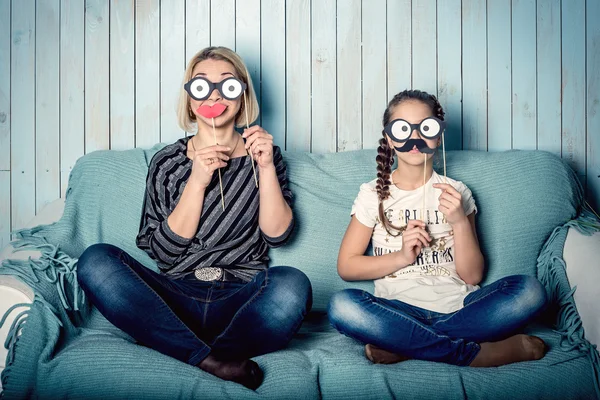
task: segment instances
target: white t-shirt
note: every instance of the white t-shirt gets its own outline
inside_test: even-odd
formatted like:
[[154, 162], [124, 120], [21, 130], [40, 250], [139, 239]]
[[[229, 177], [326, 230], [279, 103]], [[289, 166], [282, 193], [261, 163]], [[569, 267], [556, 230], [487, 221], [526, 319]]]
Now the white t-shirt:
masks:
[[[444, 183], [443, 178], [434, 171], [426, 186], [410, 191], [401, 190], [394, 185], [389, 186], [390, 195], [383, 203], [384, 211], [392, 225], [403, 228], [410, 219], [422, 219], [424, 213], [428, 231], [432, 239], [429, 247], [422, 249], [415, 262], [385, 277], [375, 280], [375, 296], [399, 301], [429, 310], [442, 313], [449, 313], [462, 309], [464, 297], [480, 287], [467, 284], [457, 274], [454, 259], [454, 239], [452, 228], [438, 208], [439, 203], [438, 198], [443, 190], [431, 187], [435, 183]], [[379, 221], [378, 212], [378, 197], [376, 189], [376, 180], [361, 185], [359, 193], [353, 205], [351, 215], [355, 215], [359, 222], [368, 227], [373, 228], [372, 241], [373, 255], [378, 256], [401, 250], [402, 246], [402, 235], [395, 236], [390, 235]], [[446, 177], [447, 182], [455, 188], [462, 196], [462, 203], [465, 215], [469, 215], [477, 210], [471, 191], [461, 182]], [[390, 229], [394, 235], [399, 232]]]

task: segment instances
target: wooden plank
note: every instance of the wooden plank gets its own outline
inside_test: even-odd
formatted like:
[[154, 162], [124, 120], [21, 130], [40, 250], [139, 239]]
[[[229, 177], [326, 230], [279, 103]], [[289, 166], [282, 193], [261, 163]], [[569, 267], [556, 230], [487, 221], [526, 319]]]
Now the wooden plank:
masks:
[[561, 32], [560, 28], [561, 22], [561, 0], [544, 0], [537, 3], [537, 100], [538, 106], [537, 121], [538, 149], [549, 151], [560, 156], [561, 152]]
[[210, 0], [186, 0], [185, 17], [185, 54], [186, 64], [197, 52], [210, 45]]
[[586, 152], [585, 147], [586, 139], [585, 135], [586, 123], [586, 107], [585, 103], [586, 99], [585, 30], [585, 0], [562, 2], [562, 94], [562, 155], [570, 164], [581, 178], [585, 175], [586, 164], [585, 160]]
[[160, 124], [160, 142], [171, 143], [184, 136], [184, 132], [178, 127], [176, 110], [180, 93], [182, 89], [182, 81], [186, 65], [185, 54], [185, 0], [173, 0], [167, 4], [163, 2], [160, 8]]
[[387, 97], [388, 102], [392, 99], [394, 95], [406, 89], [412, 88], [412, 23], [411, 18], [406, 17], [411, 14], [411, 0], [388, 0], [387, 5], [386, 25], [387, 33]]
[[34, 116], [35, 108], [35, 10], [36, 6], [33, 0], [12, 3], [11, 62], [11, 194], [11, 214], [12, 230], [22, 228], [35, 214], [35, 120]]
[[160, 141], [160, 34], [160, 9], [158, 0], [136, 1], [135, 20], [135, 68], [136, 72], [135, 79], [135, 147], [149, 148]]
[[286, 92], [286, 108], [293, 111], [287, 115], [286, 148], [292, 151], [310, 151], [311, 141], [311, 133], [308, 128], [311, 115], [311, 67], [310, 48], [311, 44], [310, 35], [310, 0], [295, 0], [286, 4], [286, 87], [292, 89]]
[[60, 197], [59, 147], [59, 52], [59, 45], [60, 41], [59, 32], [60, 19], [59, 0], [38, 0], [36, 7], [36, 79], [35, 115], [36, 123], [36, 180], [36, 213], [40, 211], [45, 205]]
[[474, 0], [462, 0], [463, 30], [462, 36], [463, 44], [462, 60], [463, 72], [463, 149], [474, 150], [487, 150], [487, 65], [486, 54], [487, 50], [486, 43], [486, 1]]
[[211, 46], [225, 46], [235, 51], [236, 45], [235, 41], [236, 39], [236, 28], [235, 24], [236, 20], [235, 9], [235, 0], [211, 0], [210, 10], [211, 24], [210, 22], [211, 36]]
[[0, 249], [7, 245], [11, 238], [11, 200], [10, 196], [11, 192], [11, 175], [10, 171], [11, 163], [10, 131], [11, 113], [10, 105], [11, 67], [11, 4], [10, 0], [0, 0]]
[[108, 149], [110, 145], [109, 108], [109, 73], [110, 69], [108, 57], [109, 51], [109, 11], [107, 2], [100, 0], [87, 0], [85, 8], [85, 99], [85, 152], [89, 153], [96, 150]]
[[537, 143], [537, 116], [536, 87], [537, 83], [536, 70], [536, 0], [512, 0], [512, 34], [514, 39], [512, 46], [512, 90], [513, 94], [512, 117], [513, 128], [512, 133], [512, 149], [536, 149]]
[[587, 200], [597, 211], [600, 210], [600, 26], [597, 22], [597, 16], [600, 15], [600, 2], [593, 0], [588, 0], [586, 4], [586, 32], [587, 54], [587, 156], [586, 172], [587, 192]]
[[[507, 1], [489, 1], [487, 8], [487, 52], [488, 98], [487, 102], [488, 116], [488, 149], [493, 152], [512, 149], [512, 92], [511, 88], [512, 78], [511, 40], [517, 32], [511, 32], [511, 4]], [[516, 37], [515, 42], [521, 41]], [[527, 21], [530, 25], [532, 21]]]
[[420, 0], [412, 3], [412, 31], [413, 55], [412, 59], [413, 67], [413, 74], [412, 78], [413, 88], [425, 91], [435, 95], [437, 92], [437, 74], [436, 23], [436, 0]]
[[337, 110], [335, 97], [336, 87], [336, 0], [323, 0], [318, 2], [313, 2], [311, 11], [312, 27], [312, 103], [311, 114], [312, 152], [319, 153], [335, 152], [337, 147], [337, 127], [336, 114]]
[[437, 53], [438, 99], [444, 109], [447, 126], [444, 138], [446, 150], [460, 150], [462, 146], [462, 100], [461, 53], [462, 49], [461, 36], [461, 0], [448, 0], [442, 2], [438, 2], [437, 9], [438, 16], [437, 21]]
[[382, 116], [387, 105], [386, 58], [386, 43], [383, 39], [386, 35], [386, 27], [383, 22], [386, 18], [386, 5], [385, 0], [375, 0], [362, 3], [362, 40], [363, 44], [362, 55], [362, 80], [363, 84], [362, 109], [363, 117], [362, 122], [363, 148], [377, 148], [379, 140], [382, 136]]
[[61, 37], [69, 40], [60, 40], [60, 165], [61, 197], [63, 197], [67, 189], [70, 172], [74, 166], [77, 159], [84, 154], [85, 145], [84, 141], [85, 137], [84, 76], [85, 11], [83, 2], [75, 2], [68, 0], [61, 0], [60, 13], [61, 11], [60, 26]]
[[[244, 61], [248, 69], [255, 93], [260, 107], [261, 99], [260, 81], [261, 77], [261, 7], [260, 0], [246, 0], [237, 2], [235, 14], [236, 18], [236, 27], [235, 31], [236, 39], [236, 51]], [[254, 122], [260, 125], [260, 117]]]
[[[11, 219], [11, 201], [10, 197], [11, 192], [10, 188], [11, 173], [8, 171], [0, 170], [0, 248], [4, 248], [11, 240], [11, 227], [10, 223]], [[4, 5], [0, 5], [0, 10], [4, 11]], [[10, 17], [10, 10], [7, 15]], [[10, 33], [8, 37], [10, 38]]]
[[[11, 55], [11, 4], [10, 0], [0, 0], [0, 171], [10, 171], [10, 123], [11, 111], [10, 107]], [[0, 191], [6, 189], [0, 187]], [[10, 194], [10, 186], [7, 190]]]
[[261, 0], [261, 7], [261, 116], [262, 127], [273, 135], [275, 144], [285, 150], [286, 130], [286, 46], [285, 3], [278, 0]]
[[361, 108], [362, 104], [361, 81], [362, 74], [361, 55], [361, 0], [349, 0], [344, 2], [343, 7], [337, 7], [337, 75], [339, 84], [337, 86], [338, 112], [337, 111], [338, 142], [337, 151], [344, 151], [362, 149], [362, 136], [361, 132], [362, 122]]
[[135, 8], [134, 1], [112, 1], [110, 8], [110, 143], [111, 149], [121, 150], [135, 147], [135, 95], [134, 91], [135, 79], [135, 49], [134, 36]]

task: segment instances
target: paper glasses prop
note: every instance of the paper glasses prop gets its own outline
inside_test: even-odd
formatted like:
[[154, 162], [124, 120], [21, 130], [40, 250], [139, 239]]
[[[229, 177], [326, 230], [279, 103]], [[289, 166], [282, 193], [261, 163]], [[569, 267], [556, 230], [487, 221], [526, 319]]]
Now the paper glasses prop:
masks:
[[[408, 152], [412, 150], [416, 147], [424, 156], [423, 183], [423, 194], [421, 214], [421, 219], [425, 222], [425, 212], [424, 207], [425, 195], [427, 154], [433, 154], [436, 149], [429, 148], [423, 138], [431, 140], [438, 138], [441, 134], [442, 140], [444, 171], [444, 183], [446, 183], [446, 163], [445, 152], [444, 133], [446, 126], [445, 122], [434, 117], [429, 117], [417, 124], [412, 124], [402, 119], [397, 119], [390, 122], [384, 127], [384, 131], [393, 142], [399, 143], [403, 143], [401, 147], [393, 146], [399, 152]], [[417, 139], [410, 139], [413, 130], [417, 130], [421, 138]]]
[[[208, 99], [215, 88], [226, 100], [235, 100], [244, 94], [244, 106], [246, 121], [246, 128], [249, 128], [246, 93], [247, 85], [243, 82], [233, 77], [227, 78], [218, 83], [214, 83], [203, 77], [195, 77], [185, 84], [184, 88], [191, 98], [200, 101]], [[216, 103], [211, 106], [207, 105], [203, 105], [198, 108], [197, 112], [204, 117], [212, 119], [213, 134], [216, 145], [217, 144], [214, 118], [218, 117], [226, 110], [226, 106], [220, 103]], [[222, 181], [220, 168], [218, 171], [221, 195], [222, 205], [223, 210], [225, 210]], [[254, 159], [251, 157], [254, 178], [256, 187], [258, 186], [254, 162]], [[250, 155], [248, 149], [246, 154]]]

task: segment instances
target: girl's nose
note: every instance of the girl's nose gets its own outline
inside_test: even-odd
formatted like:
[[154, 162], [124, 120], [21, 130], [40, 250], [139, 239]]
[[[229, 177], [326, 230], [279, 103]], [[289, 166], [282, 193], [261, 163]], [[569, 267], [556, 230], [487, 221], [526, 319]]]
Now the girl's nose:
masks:
[[410, 138], [413, 139], [419, 139], [420, 137], [420, 135], [417, 128], [416, 128], [412, 130]]

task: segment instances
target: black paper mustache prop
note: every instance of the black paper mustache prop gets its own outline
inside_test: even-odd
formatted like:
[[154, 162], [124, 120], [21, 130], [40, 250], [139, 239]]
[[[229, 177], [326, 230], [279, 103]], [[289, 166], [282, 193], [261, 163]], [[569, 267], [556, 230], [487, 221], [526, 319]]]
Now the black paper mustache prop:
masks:
[[399, 152], [407, 152], [412, 151], [415, 146], [421, 153], [434, 154], [435, 150], [428, 147], [426, 142], [424, 140], [419, 138], [420, 139], [409, 139], [400, 147], [393, 146]]

